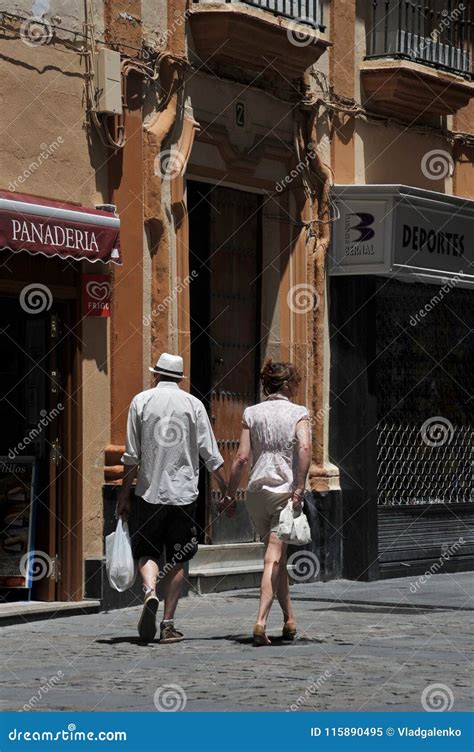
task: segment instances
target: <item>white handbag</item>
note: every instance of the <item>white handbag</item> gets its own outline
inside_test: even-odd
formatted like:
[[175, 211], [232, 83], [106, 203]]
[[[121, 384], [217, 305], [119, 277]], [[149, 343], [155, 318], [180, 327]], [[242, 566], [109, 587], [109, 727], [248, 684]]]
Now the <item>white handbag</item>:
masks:
[[277, 534], [279, 538], [289, 544], [299, 546], [306, 545], [311, 542], [311, 532], [308, 520], [303, 510], [303, 502], [299, 513], [294, 511], [292, 502], [290, 500], [280, 513], [279, 524]]

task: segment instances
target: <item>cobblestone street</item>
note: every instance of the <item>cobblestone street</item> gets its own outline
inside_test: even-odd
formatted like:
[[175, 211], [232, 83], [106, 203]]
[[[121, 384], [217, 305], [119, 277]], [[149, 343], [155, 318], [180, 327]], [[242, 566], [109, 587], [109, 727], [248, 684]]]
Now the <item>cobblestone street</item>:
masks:
[[[277, 637], [281, 627], [276, 605], [272, 613], [269, 634], [275, 637], [272, 647], [253, 649], [250, 638], [257, 604], [257, 591], [246, 590], [203, 596], [189, 595], [180, 605], [176, 625], [186, 633], [186, 642], [172, 645], [140, 645], [136, 635], [139, 608], [90, 615], [72, 616], [2, 627], [0, 640], [2, 653], [1, 710], [120, 711], [152, 711], [165, 705], [188, 711], [209, 711], [422, 710], [421, 694], [430, 686], [441, 683], [441, 701], [454, 711], [472, 708], [470, 656], [472, 649], [472, 578], [471, 574], [439, 575], [411, 596], [408, 579], [369, 583], [345, 582], [297, 585], [292, 588], [299, 625], [299, 639], [293, 644], [282, 644]], [[436, 704], [436, 690], [429, 690], [426, 702]]]

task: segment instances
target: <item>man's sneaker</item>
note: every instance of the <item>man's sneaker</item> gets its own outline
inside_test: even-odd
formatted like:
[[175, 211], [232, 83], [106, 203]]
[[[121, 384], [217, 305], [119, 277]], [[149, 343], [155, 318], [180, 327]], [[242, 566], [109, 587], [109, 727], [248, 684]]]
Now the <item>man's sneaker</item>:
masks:
[[162, 622], [160, 625], [160, 643], [173, 643], [178, 642], [184, 640], [184, 634], [176, 629], [173, 623], [166, 623], [166, 624]]
[[138, 631], [140, 639], [145, 642], [149, 642], [153, 640], [156, 634], [156, 616], [159, 604], [159, 601], [157, 597], [153, 592], [146, 595], [142, 612], [138, 625]]

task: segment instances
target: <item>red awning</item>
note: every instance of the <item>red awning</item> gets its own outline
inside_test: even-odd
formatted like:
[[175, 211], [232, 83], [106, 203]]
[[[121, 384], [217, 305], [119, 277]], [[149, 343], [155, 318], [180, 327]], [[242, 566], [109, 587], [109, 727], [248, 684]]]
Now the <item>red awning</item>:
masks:
[[40, 198], [12, 192], [0, 191], [0, 249], [16, 252], [25, 251], [31, 254], [42, 254], [49, 257], [58, 256], [64, 259], [71, 259], [121, 263], [119, 240], [120, 219], [110, 212], [94, 209], [89, 209], [70, 203]]

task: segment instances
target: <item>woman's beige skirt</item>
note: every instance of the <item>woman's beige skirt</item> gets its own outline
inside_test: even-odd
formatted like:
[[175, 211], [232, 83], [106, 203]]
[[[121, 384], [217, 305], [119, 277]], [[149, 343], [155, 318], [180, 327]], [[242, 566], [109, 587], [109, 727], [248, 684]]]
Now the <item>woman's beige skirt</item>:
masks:
[[257, 534], [263, 537], [273, 531], [276, 532], [278, 528], [280, 513], [287, 503], [292, 494], [287, 492], [283, 493], [276, 493], [265, 490], [251, 492], [247, 490], [246, 501], [248, 510]]

